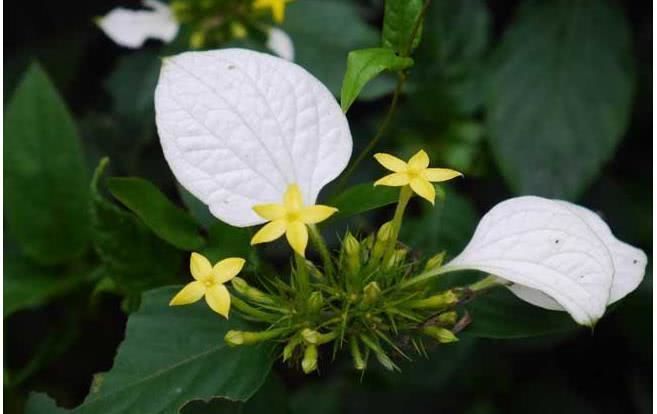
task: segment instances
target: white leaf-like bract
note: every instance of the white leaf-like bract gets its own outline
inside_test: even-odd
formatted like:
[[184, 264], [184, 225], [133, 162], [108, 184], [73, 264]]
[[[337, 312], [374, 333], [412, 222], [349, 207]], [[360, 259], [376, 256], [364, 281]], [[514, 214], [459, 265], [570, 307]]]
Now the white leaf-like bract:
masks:
[[156, 0], [144, 0], [143, 4], [151, 10], [133, 10], [119, 7], [114, 9], [105, 16], [99, 19], [97, 23], [107, 36], [121, 46], [132, 48], [140, 48], [148, 38], [158, 39], [168, 43], [172, 41], [176, 36], [179, 29], [179, 25], [168, 6]]
[[343, 171], [351, 155], [352, 140], [347, 121], [334, 97], [326, 87], [300, 66], [267, 54], [241, 49], [225, 49], [205, 52], [188, 52], [165, 59], [155, 93], [156, 121], [164, 154], [179, 183], [208, 206], [214, 216], [229, 224], [242, 227], [265, 222], [251, 210], [254, 205], [280, 202], [289, 184], [296, 183], [301, 190], [305, 204], [314, 204], [321, 189]]
[[294, 61], [295, 51], [293, 42], [289, 35], [284, 31], [278, 28], [273, 27], [268, 30], [268, 37], [265, 45], [276, 54], [284, 59], [290, 61]]
[[647, 258], [642, 251], [619, 241], [614, 237], [606, 224], [594, 213], [582, 207], [562, 201], [528, 196], [515, 198], [500, 203], [484, 216], [478, 226], [472, 239], [464, 251], [444, 267], [443, 271], [474, 269], [489, 273], [513, 283], [509, 287], [515, 295], [532, 304], [548, 309], [567, 311], [578, 323], [591, 326], [604, 314], [607, 305], [623, 297], [638, 286], [644, 275]]

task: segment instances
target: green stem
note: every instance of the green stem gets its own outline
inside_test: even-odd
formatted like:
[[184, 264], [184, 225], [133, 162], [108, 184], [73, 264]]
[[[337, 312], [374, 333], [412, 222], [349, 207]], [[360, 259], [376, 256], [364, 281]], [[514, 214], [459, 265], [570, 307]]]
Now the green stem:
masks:
[[395, 113], [400, 96], [406, 80], [406, 76], [404, 72], [399, 72], [396, 87], [389, 107], [384, 119], [375, 134], [366, 147], [361, 151], [356, 159], [342, 176], [336, 187], [335, 193], [340, 194], [346, 185], [349, 178], [351, 176], [358, 166], [373, 149], [383, 136]]
[[333, 277], [335, 273], [335, 269], [331, 257], [330, 252], [324, 239], [315, 224], [309, 224], [310, 235], [313, 243], [317, 249], [322, 259], [325, 272], [327, 273], [329, 278]]
[[[335, 193], [338, 194], [342, 192], [349, 178], [353, 173], [357, 167], [372, 150], [380, 140], [392, 119], [397, 107], [398, 101], [407, 78], [405, 72], [401, 71], [398, 74], [398, 78], [395, 90], [389, 107], [384, 119], [374, 136], [343, 175], [336, 187]], [[424, 4], [414, 23], [411, 35], [404, 49], [400, 52], [400, 56], [404, 57], [408, 57], [412, 49], [413, 42], [419, 31], [430, 4], [432, 0], [427, 0]]]
[[404, 213], [412, 194], [412, 189], [408, 186], [401, 187], [398, 203], [391, 223], [392, 231], [383, 259], [383, 265], [387, 264], [394, 251], [398, 238], [402, 223]]
[[231, 302], [234, 307], [239, 311], [244, 314], [263, 321], [269, 322], [273, 322], [279, 319], [275, 316], [270, 314], [259, 310], [251, 306], [234, 295], [231, 295]]
[[306, 304], [309, 295], [310, 289], [310, 283], [307, 265], [304, 257], [295, 252], [296, 274], [296, 283], [299, 294], [298, 296], [301, 303]]

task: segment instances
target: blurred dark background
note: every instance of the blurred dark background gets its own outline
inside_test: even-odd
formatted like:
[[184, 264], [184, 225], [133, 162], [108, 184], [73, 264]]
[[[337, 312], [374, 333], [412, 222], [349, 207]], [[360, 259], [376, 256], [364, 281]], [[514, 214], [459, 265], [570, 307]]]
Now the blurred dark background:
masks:
[[[478, 414], [509, 413], [649, 413], [652, 406], [652, 262], [642, 285], [601, 320], [593, 332], [586, 331], [521, 340], [485, 340], [465, 338], [456, 346], [439, 348], [428, 361], [420, 359], [396, 375], [373, 369], [361, 379], [349, 369], [348, 362], [336, 364], [311, 380], [279, 366], [276, 371], [289, 392], [291, 412], [334, 413], [340, 412], [417, 413], [449, 412]], [[93, 18], [104, 14], [117, 5], [131, 2], [9, 2], [5, 4], [4, 48], [4, 102], [9, 99], [22, 73], [35, 58], [46, 70], [76, 117], [91, 170], [101, 155], [110, 154], [114, 175], [141, 175], [151, 180], [172, 197], [179, 200], [175, 185], [162, 156], [148, 111], [121, 102], [123, 90], [150, 84], [136, 64], [118, 76], [116, 70], [139, 54], [159, 54], [159, 43], [150, 41], [144, 49], [133, 51], [117, 46], [93, 24]], [[94, 373], [109, 369], [122, 336], [126, 319], [119, 296], [100, 294], [89, 307], [89, 288], [81, 287], [40, 306], [22, 310], [5, 317], [5, 413], [19, 413], [28, 391], [47, 391], [63, 406], [72, 407], [80, 403], [87, 393]], [[600, 212], [620, 239], [640, 247], [652, 257], [652, 9], [646, 2], [614, 2], [629, 24], [635, 84], [629, 124], [616, 151], [574, 201]], [[481, 108], [454, 115], [440, 106], [442, 102], [418, 92], [439, 90], [444, 81], [422, 73], [422, 53], [417, 54], [417, 81], [401, 104], [392, 129], [381, 147], [406, 154], [418, 146], [427, 146], [436, 153], [449, 154], [441, 161], [466, 170], [467, 179], [453, 186], [458, 197], [470, 200], [465, 211], [478, 217], [497, 202], [514, 195], [492, 155]], [[387, 108], [388, 95], [355, 104], [349, 115], [357, 148], [363, 147]], [[493, 49], [516, 16], [520, 1], [487, 1], [491, 43]], [[380, 23], [382, 1], [355, 1], [362, 19], [375, 28]], [[377, 176], [376, 165], [365, 163], [354, 181]], [[420, 250], [430, 251], [439, 240], [418, 240]], [[415, 206], [413, 213], [416, 225], [423, 226], [424, 212]], [[470, 235], [455, 236], [460, 244]], [[435, 0], [432, 7], [440, 7], [441, 0]], [[473, 130], [471, 142], [466, 131]]]

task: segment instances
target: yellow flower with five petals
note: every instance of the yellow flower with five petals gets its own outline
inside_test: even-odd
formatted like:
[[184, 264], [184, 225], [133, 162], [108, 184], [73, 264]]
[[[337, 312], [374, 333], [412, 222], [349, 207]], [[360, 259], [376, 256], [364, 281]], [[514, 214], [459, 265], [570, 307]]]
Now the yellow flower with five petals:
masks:
[[281, 24], [284, 20], [286, 3], [292, 0], [255, 0], [253, 6], [256, 10], [270, 8], [273, 18], [276, 23]]
[[430, 161], [428, 155], [424, 150], [420, 150], [406, 162], [392, 155], [383, 153], [378, 153], [374, 155], [375, 159], [387, 169], [394, 172], [374, 182], [375, 186], [381, 185], [388, 186], [404, 186], [409, 185], [414, 192], [423, 198], [434, 204], [435, 200], [435, 189], [432, 182], [439, 182], [446, 181], [464, 174], [454, 170], [443, 168], [428, 168]]
[[183, 289], [176, 294], [169, 304], [170, 306], [190, 304], [198, 301], [204, 296], [209, 307], [214, 311], [228, 319], [231, 302], [230, 294], [224, 284], [234, 278], [242, 269], [246, 261], [241, 258], [228, 258], [220, 261], [212, 266], [208, 259], [202, 255], [194, 252], [191, 256], [190, 261], [190, 270], [192, 275], [195, 280], [186, 285]]
[[251, 245], [273, 241], [285, 234], [288, 241], [293, 250], [300, 255], [304, 257], [308, 239], [308, 230], [306, 226], [310, 224], [315, 224], [325, 220], [338, 210], [335, 208], [323, 205], [317, 205], [305, 206], [299, 187], [295, 184], [290, 184], [284, 195], [282, 204], [263, 204], [254, 206], [253, 210], [261, 217], [270, 221], [257, 232], [252, 238]]

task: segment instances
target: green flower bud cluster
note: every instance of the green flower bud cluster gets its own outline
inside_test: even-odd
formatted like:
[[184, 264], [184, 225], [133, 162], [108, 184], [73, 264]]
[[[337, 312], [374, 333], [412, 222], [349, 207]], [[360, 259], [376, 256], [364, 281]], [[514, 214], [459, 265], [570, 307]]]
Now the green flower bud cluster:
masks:
[[[446, 254], [441, 253], [425, 261], [414, 259], [406, 247], [395, 241], [392, 221], [388, 222], [367, 237], [360, 238], [347, 231], [335, 256], [330, 253], [319, 262], [304, 258], [294, 262], [289, 283], [275, 276], [259, 287], [253, 286], [240, 277], [233, 278], [231, 291], [234, 308], [245, 318], [266, 324], [265, 328], [258, 332], [229, 331], [224, 340], [231, 346], [250, 345], [265, 341], [274, 341], [282, 345], [282, 360], [299, 368], [307, 374], [320, 369], [320, 355], [326, 350], [334, 356], [345, 350], [349, 353], [355, 370], [365, 370], [371, 358], [389, 370], [398, 370], [398, 358], [411, 358], [407, 355], [413, 351], [423, 355], [427, 346], [457, 342], [456, 332], [460, 317], [458, 305], [465, 297], [465, 289], [434, 290], [426, 279], [426, 274], [440, 268]], [[305, 277], [301, 285], [299, 277]]]

